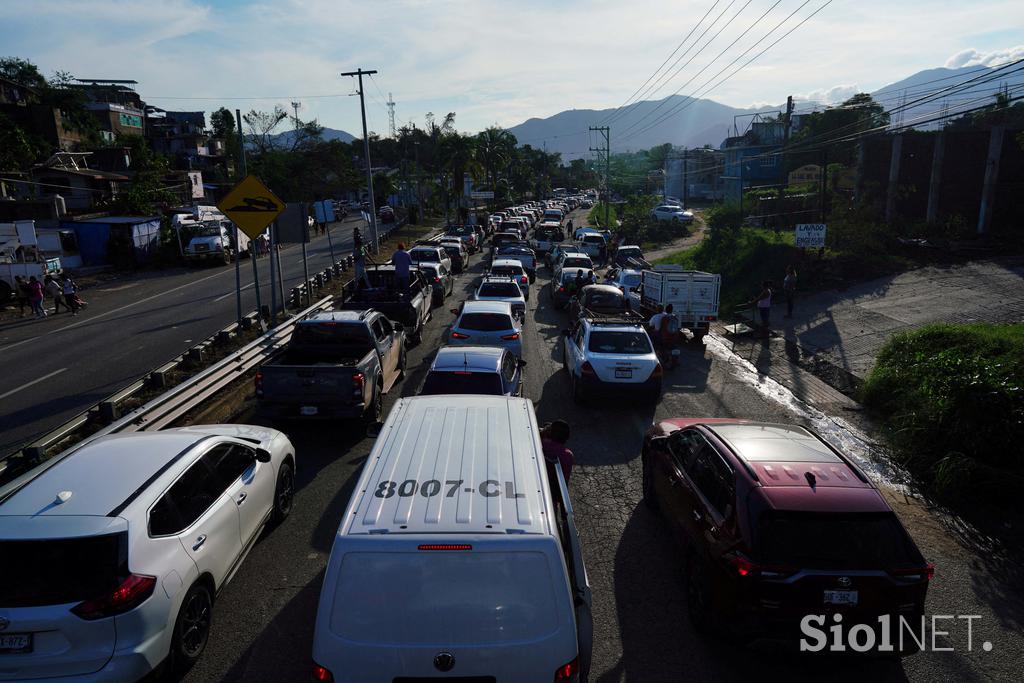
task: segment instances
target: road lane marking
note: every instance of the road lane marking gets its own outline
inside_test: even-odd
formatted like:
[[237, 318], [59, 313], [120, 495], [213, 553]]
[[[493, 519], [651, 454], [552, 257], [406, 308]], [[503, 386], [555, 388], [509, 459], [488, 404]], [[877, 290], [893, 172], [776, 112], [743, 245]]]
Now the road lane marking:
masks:
[[31, 386], [44, 381], [67, 370], [69, 368], [62, 368], [26, 383], [1, 395], [0, 393], [0, 399], [4, 399], [18, 392]]
[[[236, 290], [232, 290], [226, 294], [213, 300], [214, 303], [218, 302], [228, 297], [236, 294]], [[249, 289], [254, 286], [254, 283], [251, 283], [240, 288], [243, 290]]]

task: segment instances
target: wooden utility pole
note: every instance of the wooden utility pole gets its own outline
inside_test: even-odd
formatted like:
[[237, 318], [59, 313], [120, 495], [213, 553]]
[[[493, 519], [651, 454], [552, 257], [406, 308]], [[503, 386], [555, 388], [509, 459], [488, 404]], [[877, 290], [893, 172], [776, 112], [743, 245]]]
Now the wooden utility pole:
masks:
[[364, 70], [360, 68], [353, 72], [345, 72], [339, 75], [344, 76], [354, 76], [358, 78], [358, 84], [361, 108], [364, 148], [370, 209], [370, 223], [375, 254], [379, 251], [379, 243], [375, 199], [373, 186], [372, 169], [366, 120], [363, 81], [363, 76], [376, 74], [377, 70]]
[[605, 195], [605, 224], [604, 229], [611, 230], [609, 214], [610, 210], [610, 127], [589, 127], [589, 131], [596, 131], [601, 133], [604, 139], [605, 144], [604, 149], [591, 147], [589, 151], [603, 152], [605, 156], [605, 173], [604, 177]]
[[984, 234], [989, 231], [993, 212], [997, 179], [998, 179], [1000, 162], [1005, 126], [996, 124], [991, 131], [984, 180], [977, 230], [978, 234]]

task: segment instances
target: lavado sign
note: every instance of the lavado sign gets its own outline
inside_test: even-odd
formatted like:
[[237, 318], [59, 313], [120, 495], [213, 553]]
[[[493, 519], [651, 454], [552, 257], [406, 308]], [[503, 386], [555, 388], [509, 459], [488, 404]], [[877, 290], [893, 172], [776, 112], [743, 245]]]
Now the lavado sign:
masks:
[[825, 240], [827, 224], [823, 223], [818, 223], [814, 224], [797, 224], [795, 227], [795, 246], [809, 248], [823, 248], [825, 245]]

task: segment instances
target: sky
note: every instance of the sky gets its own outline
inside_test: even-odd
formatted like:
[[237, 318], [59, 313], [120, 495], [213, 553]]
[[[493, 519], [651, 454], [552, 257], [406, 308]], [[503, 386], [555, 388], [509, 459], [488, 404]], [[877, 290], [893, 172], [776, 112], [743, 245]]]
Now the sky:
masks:
[[[855, 92], [873, 90], [927, 68], [999, 64], [1024, 54], [1024, 3], [1020, 0], [731, 0], [415, 0], [0, 0], [0, 56], [18, 56], [36, 63], [47, 76], [60, 69], [81, 78], [132, 79], [147, 103], [169, 110], [265, 109], [300, 101], [299, 118], [360, 135], [361, 122], [355, 80], [338, 74], [360, 68], [379, 71], [364, 83], [369, 130], [388, 134], [387, 95], [393, 94], [397, 126], [411, 121], [422, 127], [426, 113], [456, 113], [456, 128], [472, 133], [490, 125], [512, 126], [532, 117], [546, 117], [567, 109], [613, 108], [628, 100], [685, 39], [644, 99], [697, 94], [740, 108], [783, 101], [787, 95], [833, 103]], [[749, 65], [743, 64], [819, 7], [821, 11]]]

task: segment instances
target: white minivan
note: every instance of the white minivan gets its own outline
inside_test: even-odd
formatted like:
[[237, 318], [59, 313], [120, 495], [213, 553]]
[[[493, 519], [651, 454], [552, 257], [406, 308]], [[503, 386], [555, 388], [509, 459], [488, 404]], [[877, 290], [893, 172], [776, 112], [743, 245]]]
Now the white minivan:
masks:
[[515, 397], [442, 395], [401, 398], [391, 411], [357, 483], [334, 542], [319, 599], [312, 654], [314, 679], [336, 681], [425, 681], [440, 678], [467, 681], [585, 681], [589, 670], [592, 642], [591, 595], [562, 469], [545, 463], [532, 402]]

